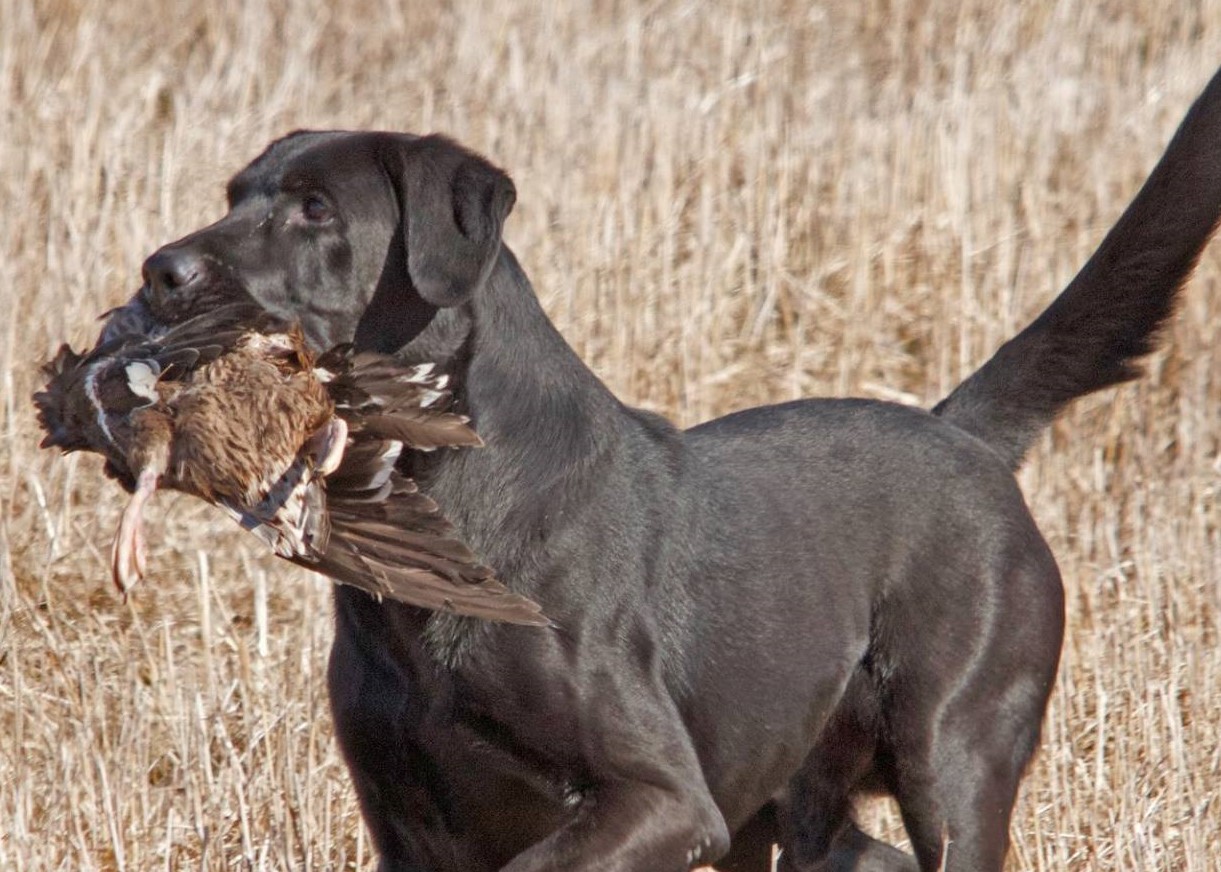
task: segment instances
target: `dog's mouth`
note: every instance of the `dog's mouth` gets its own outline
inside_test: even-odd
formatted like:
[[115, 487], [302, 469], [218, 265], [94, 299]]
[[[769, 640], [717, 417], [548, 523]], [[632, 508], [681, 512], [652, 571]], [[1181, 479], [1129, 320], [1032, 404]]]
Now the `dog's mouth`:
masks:
[[233, 283], [227, 282], [168, 291], [144, 283], [125, 303], [103, 313], [99, 320], [104, 321], [98, 343], [105, 343], [118, 338], [136, 335], [155, 336], [170, 325], [177, 324], [227, 305], [246, 304], [259, 307], [287, 323], [295, 321], [294, 313], [278, 311], [261, 303], [243, 288]]
[[140, 336], [156, 338], [175, 325], [226, 306], [247, 304], [270, 315], [279, 323], [300, 325], [309, 345], [317, 352], [334, 346], [326, 321], [288, 307], [265, 303], [234, 282], [222, 282], [205, 287], [201, 286], [166, 292], [144, 284], [124, 303], [103, 313], [98, 320], [103, 322], [97, 344], [102, 345], [118, 339]]
[[119, 338], [135, 335], [149, 335], [157, 328], [158, 320], [148, 302], [146, 295], [146, 287], [142, 287], [128, 302], [105, 312], [100, 316], [103, 326], [98, 344], [104, 344]]

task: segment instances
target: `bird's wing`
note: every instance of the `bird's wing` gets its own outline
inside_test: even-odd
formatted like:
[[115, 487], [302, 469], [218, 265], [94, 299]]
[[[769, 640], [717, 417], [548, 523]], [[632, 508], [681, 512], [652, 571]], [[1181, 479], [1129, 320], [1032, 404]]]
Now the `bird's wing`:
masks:
[[302, 455], [286, 471], [258, 503], [247, 505], [227, 499], [219, 499], [216, 504], [244, 528], [265, 544], [278, 556], [288, 559], [312, 560], [327, 549], [331, 530], [331, 522], [322, 481], [311, 458]]
[[550, 624], [536, 603], [507, 589], [457, 534], [434, 500], [419, 492], [417, 485], [395, 466], [404, 447], [400, 442], [372, 437], [367, 432], [353, 437], [338, 468], [324, 481], [316, 476], [316, 462], [304, 454], [259, 504], [245, 506], [223, 501], [219, 505], [246, 529], [270, 547], [276, 555], [377, 596], [424, 608], [502, 622], [541, 626]]
[[349, 444], [340, 466], [325, 479], [330, 530], [327, 546], [311, 561], [298, 561], [337, 580], [385, 597], [425, 608], [504, 622], [542, 626], [550, 624], [537, 603], [510, 591], [461, 539], [452, 524], [406, 473], [404, 461], [411, 452], [473, 447], [483, 444], [464, 417], [449, 410], [452, 400], [445, 377], [428, 364], [411, 366], [384, 355], [354, 354], [342, 346], [322, 356], [316, 363], [339, 414], [349, 425]]
[[316, 365], [336, 406], [336, 412], [347, 420], [354, 436], [359, 434], [371, 439], [399, 441], [412, 450], [429, 451], [443, 447], [474, 447], [482, 445], [482, 440], [468, 425], [468, 418], [450, 411], [452, 396], [448, 388], [448, 376], [437, 372], [432, 363], [406, 365], [389, 356], [366, 352], [353, 354], [349, 348], [341, 346], [321, 356]]

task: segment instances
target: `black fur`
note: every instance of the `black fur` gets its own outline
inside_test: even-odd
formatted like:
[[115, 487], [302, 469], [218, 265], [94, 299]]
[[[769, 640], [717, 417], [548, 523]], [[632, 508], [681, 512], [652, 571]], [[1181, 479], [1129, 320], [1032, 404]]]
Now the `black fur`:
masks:
[[[937, 408], [936, 413], [865, 400], [804, 401], [744, 411], [682, 432], [655, 416], [625, 407], [586, 369], [546, 318], [499, 230], [515, 198], [511, 181], [490, 164], [445, 139], [377, 133], [301, 133], [280, 140], [233, 180], [227, 217], [154, 255], [147, 267], [150, 298], [210, 288], [246, 291], [276, 313], [299, 318], [318, 347], [353, 338], [359, 346], [439, 362], [453, 375], [456, 397], [487, 444], [483, 450], [425, 457], [412, 472], [502, 580], [541, 604], [557, 626], [543, 629], [485, 624], [376, 601], [356, 590], [336, 588], [336, 632], [329, 677], [336, 730], [385, 870], [455, 872], [574, 870], [677, 871], [722, 857], [721, 869], [763, 872], [773, 839], [782, 843], [784, 869], [1002, 869], [1014, 794], [1035, 747], [1059, 657], [1064, 614], [1059, 573], [1011, 475], [1036, 434], [1072, 398], [1132, 376], [1216, 223], [1221, 200], [1221, 83], [1212, 82], [1140, 196], [1078, 278], [1050, 308]], [[914, 859], [861, 833], [851, 822], [852, 797], [878, 789], [896, 796], [914, 846]]]

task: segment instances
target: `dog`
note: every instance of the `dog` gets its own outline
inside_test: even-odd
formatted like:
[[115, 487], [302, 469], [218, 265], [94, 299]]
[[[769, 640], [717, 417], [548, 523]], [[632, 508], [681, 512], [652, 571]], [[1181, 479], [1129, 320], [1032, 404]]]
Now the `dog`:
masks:
[[[360, 590], [337, 586], [329, 687], [336, 734], [384, 872], [675, 871], [711, 863], [728, 872], [764, 872], [778, 842], [781, 870], [1001, 870], [1018, 785], [1036, 748], [1063, 641], [1064, 595], [1055, 560], [1029, 513], [1013, 475], [1039, 434], [1073, 399], [1135, 377], [1221, 215], [1221, 73], [1196, 102], [1146, 184], [1084, 268], [1048, 308], [930, 411], [862, 399], [805, 400], [742, 411], [686, 430], [623, 404], [585, 367], [548, 319], [501, 233], [517, 194], [506, 173], [447, 138], [376, 132], [297, 132], [275, 142], [228, 184], [229, 211], [218, 222], [156, 251], [144, 264], [145, 293], [247, 293], [274, 314], [297, 321], [317, 349], [343, 342], [413, 361], [438, 361], [486, 448], [414, 458], [407, 470], [455, 522], [464, 538], [513, 590], [540, 603], [553, 624], [543, 628], [494, 624], [375, 599]], [[852, 820], [854, 797], [880, 791], [896, 798], [915, 856], [866, 835]]]

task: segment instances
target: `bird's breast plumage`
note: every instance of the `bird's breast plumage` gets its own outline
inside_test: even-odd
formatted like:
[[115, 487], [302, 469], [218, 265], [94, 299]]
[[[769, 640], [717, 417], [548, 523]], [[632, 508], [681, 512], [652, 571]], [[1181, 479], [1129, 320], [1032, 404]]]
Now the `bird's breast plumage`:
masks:
[[303, 443], [332, 416], [333, 407], [322, 385], [307, 372], [287, 371], [250, 350], [240, 349], [222, 357], [187, 380], [173, 402], [176, 430], [171, 469], [183, 485], [208, 499], [223, 498], [246, 504], [258, 503], [297, 460]]

